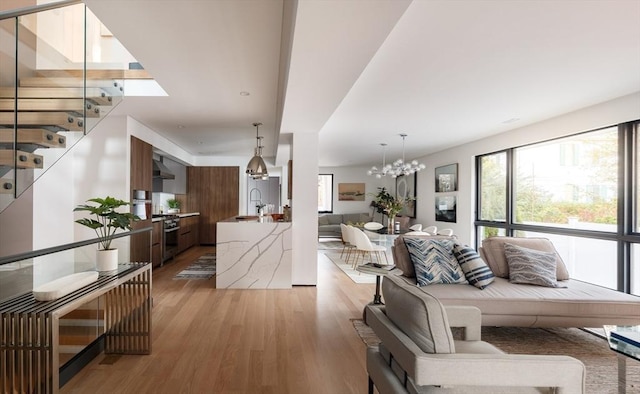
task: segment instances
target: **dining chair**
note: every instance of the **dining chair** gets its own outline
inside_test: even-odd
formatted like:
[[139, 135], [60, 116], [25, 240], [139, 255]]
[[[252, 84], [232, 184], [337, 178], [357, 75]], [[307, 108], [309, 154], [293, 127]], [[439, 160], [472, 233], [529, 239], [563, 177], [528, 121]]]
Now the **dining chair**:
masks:
[[422, 231], [422, 224], [415, 224], [411, 226], [410, 225], [409, 230], [414, 231]]
[[442, 229], [437, 232], [437, 236], [438, 235], [452, 236], [453, 234], [453, 230], [451, 229]]
[[343, 223], [340, 224], [341, 232], [342, 236], [343, 246], [340, 257], [342, 260], [346, 252], [346, 261], [348, 262], [351, 253], [355, 246], [351, 236], [351, 233], [347, 225]]
[[352, 234], [354, 242], [355, 242], [357, 255], [355, 257], [353, 265], [354, 270], [357, 265], [358, 260], [361, 255], [364, 262], [365, 255], [368, 254], [370, 259], [372, 259], [372, 254], [375, 253], [379, 264], [382, 262], [380, 255], [380, 252], [384, 253], [385, 259], [386, 264], [388, 264], [388, 259], [386, 253], [386, 248], [383, 246], [372, 244], [370, 240], [366, 234], [362, 231], [354, 227], [352, 230]]
[[436, 235], [437, 233], [437, 227], [435, 226], [429, 226], [425, 228], [422, 231], [426, 232], [432, 235]]

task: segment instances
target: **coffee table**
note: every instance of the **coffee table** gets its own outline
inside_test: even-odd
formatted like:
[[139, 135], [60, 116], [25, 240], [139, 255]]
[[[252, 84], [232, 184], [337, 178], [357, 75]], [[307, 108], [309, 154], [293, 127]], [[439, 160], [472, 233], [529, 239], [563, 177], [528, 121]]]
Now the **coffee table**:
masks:
[[626, 394], [626, 364], [629, 358], [640, 362], [640, 347], [635, 346], [626, 342], [618, 340], [611, 336], [611, 331], [629, 331], [631, 330], [640, 331], [640, 326], [604, 326], [604, 328], [610, 349], [617, 353], [618, 361], [618, 394]]

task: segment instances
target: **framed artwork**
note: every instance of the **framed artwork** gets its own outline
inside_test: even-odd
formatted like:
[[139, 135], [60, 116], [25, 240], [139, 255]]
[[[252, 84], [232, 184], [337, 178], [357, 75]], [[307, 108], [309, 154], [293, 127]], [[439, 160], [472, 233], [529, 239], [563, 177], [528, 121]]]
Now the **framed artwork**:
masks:
[[365, 183], [338, 183], [338, 201], [365, 201]]
[[416, 217], [416, 204], [417, 178], [416, 173], [412, 173], [414, 174], [400, 176], [396, 178], [396, 197], [399, 198], [412, 198], [403, 208], [398, 215], [414, 218]]
[[456, 196], [436, 196], [435, 215], [436, 221], [445, 222], [456, 222]]
[[458, 190], [457, 179], [457, 168], [458, 166], [457, 163], [452, 164], [435, 168], [435, 192], [452, 192]]

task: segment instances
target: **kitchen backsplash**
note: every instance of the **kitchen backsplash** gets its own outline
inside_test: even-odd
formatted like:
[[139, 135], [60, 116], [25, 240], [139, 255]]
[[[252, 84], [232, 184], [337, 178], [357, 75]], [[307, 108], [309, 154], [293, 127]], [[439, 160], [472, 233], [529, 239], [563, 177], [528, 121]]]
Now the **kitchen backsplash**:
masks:
[[152, 194], [153, 214], [167, 213], [168, 208], [167, 200], [175, 198], [175, 194], [171, 193], [157, 192], [153, 192]]

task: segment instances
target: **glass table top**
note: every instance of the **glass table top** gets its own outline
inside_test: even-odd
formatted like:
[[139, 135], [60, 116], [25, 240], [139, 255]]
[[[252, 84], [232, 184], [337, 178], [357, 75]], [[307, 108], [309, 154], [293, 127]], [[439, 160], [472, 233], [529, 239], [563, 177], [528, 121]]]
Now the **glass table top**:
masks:
[[636, 332], [640, 332], [640, 326], [617, 326], [607, 325], [609, 326], [604, 326], [604, 328], [610, 349], [616, 352], [636, 360], [640, 361], [640, 347], [636, 346], [632, 344], [616, 338], [611, 335], [611, 332], [623, 332], [627, 331]]

